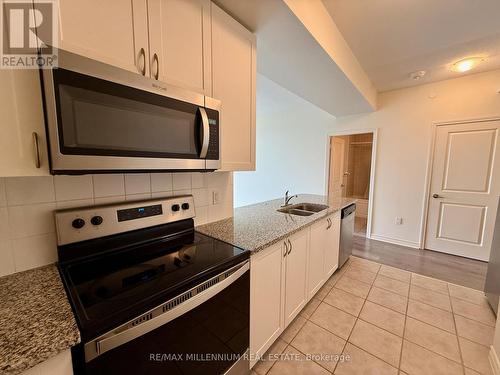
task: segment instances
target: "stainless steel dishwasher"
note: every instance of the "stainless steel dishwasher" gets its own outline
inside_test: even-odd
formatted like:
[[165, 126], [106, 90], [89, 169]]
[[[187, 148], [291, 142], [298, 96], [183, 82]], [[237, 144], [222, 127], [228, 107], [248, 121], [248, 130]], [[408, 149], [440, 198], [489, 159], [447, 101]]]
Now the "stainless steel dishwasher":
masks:
[[356, 205], [354, 203], [347, 206], [341, 210], [341, 224], [340, 239], [339, 262], [339, 268], [342, 267], [352, 253], [353, 243], [354, 222], [355, 216]]

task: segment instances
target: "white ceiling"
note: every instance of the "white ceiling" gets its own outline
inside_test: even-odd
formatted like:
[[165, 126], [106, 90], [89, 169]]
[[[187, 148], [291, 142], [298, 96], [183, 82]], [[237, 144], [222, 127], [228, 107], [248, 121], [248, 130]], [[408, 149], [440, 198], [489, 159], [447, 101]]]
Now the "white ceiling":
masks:
[[[500, 68], [500, 0], [323, 0], [329, 13], [366, 72], [379, 91], [384, 91], [456, 77], [466, 74], [450, 71], [451, 63], [466, 57], [486, 55], [487, 59], [468, 74]], [[409, 78], [410, 73], [424, 69], [428, 72], [422, 79], [415, 81]]]
[[372, 111], [373, 107], [361, 92], [322, 47], [286, 4], [283, 0], [215, 0], [215, 3], [257, 35], [257, 68], [258, 72], [292, 92], [334, 116], [342, 116]]

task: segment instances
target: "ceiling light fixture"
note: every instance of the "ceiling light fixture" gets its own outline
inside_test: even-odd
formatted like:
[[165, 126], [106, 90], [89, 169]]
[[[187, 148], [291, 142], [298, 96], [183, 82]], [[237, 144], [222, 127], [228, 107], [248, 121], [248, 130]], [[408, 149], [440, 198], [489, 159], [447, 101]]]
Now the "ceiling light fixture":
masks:
[[485, 58], [481, 57], [471, 57], [469, 58], [463, 59], [456, 62], [452, 65], [452, 70], [456, 72], [466, 72], [472, 69], [485, 60]]
[[410, 73], [410, 78], [413, 80], [418, 80], [425, 76], [426, 72], [425, 70], [421, 70], [419, 71], [415, 71], [417, 72]]

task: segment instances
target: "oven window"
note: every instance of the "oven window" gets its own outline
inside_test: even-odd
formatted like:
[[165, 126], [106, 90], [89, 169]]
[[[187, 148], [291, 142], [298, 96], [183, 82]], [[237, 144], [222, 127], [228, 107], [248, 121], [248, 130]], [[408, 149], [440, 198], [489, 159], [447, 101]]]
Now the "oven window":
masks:
[[200, 149], [199, 134], [199, 118], [197, 106], [170, 98], [61, 69], [54, 70], [60, 147], [63, 154], [151, 157], [185, 158], [194, 159], [198, 158]]

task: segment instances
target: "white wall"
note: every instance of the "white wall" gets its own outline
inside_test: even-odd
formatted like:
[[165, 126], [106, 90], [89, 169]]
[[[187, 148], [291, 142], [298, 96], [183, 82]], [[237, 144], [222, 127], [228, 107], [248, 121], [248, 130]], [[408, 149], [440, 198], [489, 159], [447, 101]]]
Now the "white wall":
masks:
[[256, 157], [256, 172], [235, 172], [234, 177], [235, 192], [234, 201], [235, 206], [241, 206], [276, 198], [282, 197], [285, 191], [289, 189], [292, 194], [302, 193], [325, 194], [326, 130], [333, 121], [334, 117], [263, 76], [259, 74], [257, 78]]
[[[431, 126], [433, 122], [500, 116], [500, 70], [477, 74], [415, 87], [387, 92], [379, 95], [379, 111], [371, 113], [340, 118], [334, 121], [329, 130], [330, 132], [357, 129], [379, 128], [378, 137], [372, 234], [380, 239], [396, 240], [411, 246], [418, 246], [420, 238], [427, 161], [431, 138]], [[395, 216], [403, 217], [403, 225], [395, 225]]]
[[[53, 211], [57, 209], [132, 200], [137, 200], [185, 194], [193, 194], [195, 203], [196, 217], [195, 221], [197, 225], [221, 219], [232, 215], [233, 178], [231, 173], [200, 173], [110, 174], [75, 176], [23, 177], [0, 178], [0, 276], [52, 263], [57, 260], [56, 238]], [[219, 192], [220, 202], [215, 206], [211, 199], [213, 190]]]

